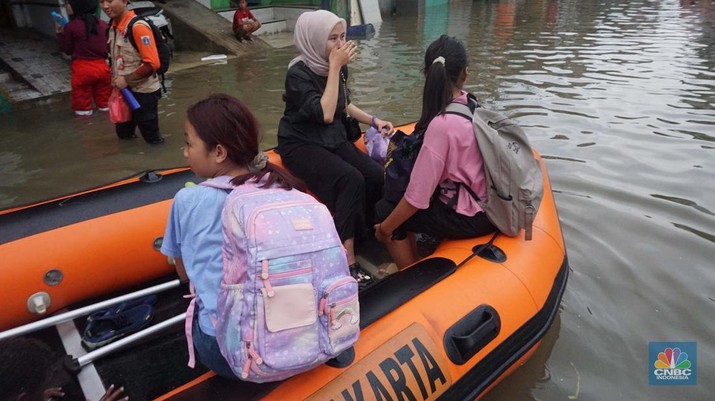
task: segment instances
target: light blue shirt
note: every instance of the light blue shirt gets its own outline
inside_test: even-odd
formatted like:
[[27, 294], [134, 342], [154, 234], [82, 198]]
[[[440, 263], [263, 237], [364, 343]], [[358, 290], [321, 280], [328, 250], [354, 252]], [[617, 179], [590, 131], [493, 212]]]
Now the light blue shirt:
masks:
[[[212, 321], [216, 316], [217, 300], [223, 271], [222, 252], [223, 235], [221, 217], [224, 203], [229, 191], [198, 185], [181, 189], [173, 201], [160, 253], [173, 257], [180, 257], [183, 261], [188, 276], [196, 291], [199, 326], [204, 333], [215, 337], [215, 331]], [[216, 177], [216, 181], [223, 180], [228, 181], [229, 177]]]

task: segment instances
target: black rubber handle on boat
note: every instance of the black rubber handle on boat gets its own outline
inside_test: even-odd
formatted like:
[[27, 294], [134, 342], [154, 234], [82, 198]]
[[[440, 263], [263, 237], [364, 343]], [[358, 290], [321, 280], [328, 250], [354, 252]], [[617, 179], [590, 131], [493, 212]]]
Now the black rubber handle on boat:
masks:
[[440, 257], [430, 257], [419, 262], [412, 266], [397, 273], [388, 276], [373, 285], [369, 286], [359, 294], [360, 302], [360, 328], [363, 329], [417, 296], [456, 271], [456, 265], [453, 260]]
[[77, 358], [75, 358], [70, 355], [66, 355], [63, 360], [63, 365], [67, 372], [71, 373], [75, 375], [78, 374], [81, 369], [81, 367], [79, 363]]
[[450, 360], [456, 364], [461, 365], [465, 363], [480, 350], [496, 337], [500, 331], [500, 319], [496, 310], [492, 307], [488, 305], [480, 305], [462, 318], [445, 332], [444, 341], [445, 349]]

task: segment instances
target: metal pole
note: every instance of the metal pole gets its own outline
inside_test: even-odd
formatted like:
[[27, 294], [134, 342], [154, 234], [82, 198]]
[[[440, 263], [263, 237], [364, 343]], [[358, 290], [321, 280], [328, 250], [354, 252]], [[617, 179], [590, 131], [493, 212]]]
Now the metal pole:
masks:
[[80, 368], [106, 355], [142, 338], [178, 323], [185, 321], [185, 313], [183, 313], [174, 317], [156, 324], [136, 333], [81, 356], [76, 359], [77, 363]]
[[90, 305], [74, 310], [34, 322], [8, 330], [0, 332], [0, 340], [17, 335], [24, 334], [56, 325], [58, 323], [88, 314], [95, 311], [103, 309], [121, 302], [160, 292], [176, 287], [180, 286], [180, 280], [176, 279], [171, 281], [150, 287], [144, 289]]

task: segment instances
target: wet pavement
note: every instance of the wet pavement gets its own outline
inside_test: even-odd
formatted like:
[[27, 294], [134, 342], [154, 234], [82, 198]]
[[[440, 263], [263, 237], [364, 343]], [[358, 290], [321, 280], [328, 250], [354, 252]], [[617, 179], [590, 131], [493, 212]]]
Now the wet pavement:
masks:
[[0, 59], [7, 67], [8, 76], [0, 84], [0, 92], [6, 94], [12, 103], [22, 102], [29, 100], [46, 98], [50, 96], [66, 94], [70, 91], [70, 78], [69, 57], [64, 57], [60, 51], [56, 42], [30, 29], [0, 30]]
[[[62, 54], [54, 37], [48, 37], [30, 29], [0, 29], [0, 104], [8, 103], [12, 106], [1, 110], [7, 111], [31, 108], [35, 105], [67, 99], [70, 91], [70, 57]], [[252, 43], [242, 43], [236, 40], [232, 32], [230, 21], [192, 0], [175, 0], [161, 5], [166, 16], [171, 20], [177, 59], [172, 61], [171, 72], [207, 63], [200, 61], [202, 57], [214, 54], [224, 54], [228, 56], [248, 55], [260, 50], [286, 47], [292, 45], [292, 32], [283, 32], [266, 35], [256, 38]]]

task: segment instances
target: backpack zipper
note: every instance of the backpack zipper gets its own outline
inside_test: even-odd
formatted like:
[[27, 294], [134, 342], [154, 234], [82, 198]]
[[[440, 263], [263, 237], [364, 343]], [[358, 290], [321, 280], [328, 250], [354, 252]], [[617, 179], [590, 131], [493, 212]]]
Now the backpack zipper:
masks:
[[257, 366], [263, 363], [263, 361], [259, 354], [255, 350], [251, 345], [251, 341], [246, 341], [246, 347], [247, 357], [244, 363], [243, 370], [241, 375], [244, 379], [248, 377], [248, 375], [251, 365], [251, 363], [254, 359]]
[[256, 277], [263, 281], [264, 287], [266, 290], [266, 295], [269, 297], [273, 297], [275, 294], [269, 278], [277, 279], [290, 277], [312, 272], [312, 267], [307, 267], [294, 270], [286, 272], [274, 273], [270, 274], [268, 261], [269, 260], [265, 259], [261, 261], [262, 266], [261, 273]]
[[333, 308], [336, 304], [335, 302], [327, 305], [327, 299], [332, 291], [337, 287], [352, 282], [356, 280], [350, 276], [346, 276], [348, 277], [343, 277], [335, 281], [326, 287], [323, 291], [319, 305], [319, 315], [323, 315], [328, 307]]

